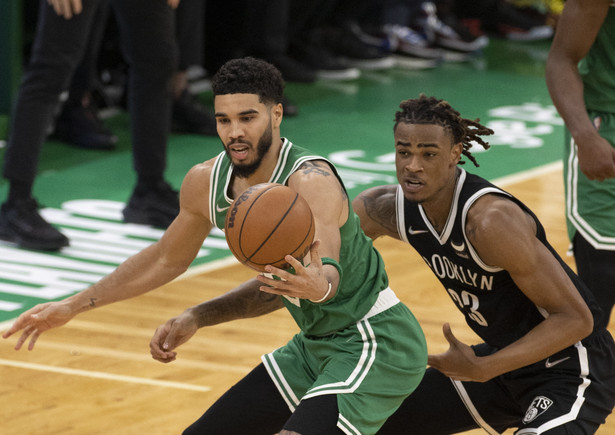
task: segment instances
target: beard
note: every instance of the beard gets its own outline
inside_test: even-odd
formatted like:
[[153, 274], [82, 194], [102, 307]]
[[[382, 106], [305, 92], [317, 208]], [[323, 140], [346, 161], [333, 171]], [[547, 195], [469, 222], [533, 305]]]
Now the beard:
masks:
[[[257, 152], [256, 160], [254, 162], [245, 164], [233, 165], [233, 171], [234, 175], [240, 178], [246, 178], [253, 174], [260, 166], [264, 157], [268, 152], [272, 145], [272, 128], [270, 123], [269, 126], [260, 138], [258, 142], [256, 150]], [[226, 154], [230, 158], [227, 145], [225, 146]]]

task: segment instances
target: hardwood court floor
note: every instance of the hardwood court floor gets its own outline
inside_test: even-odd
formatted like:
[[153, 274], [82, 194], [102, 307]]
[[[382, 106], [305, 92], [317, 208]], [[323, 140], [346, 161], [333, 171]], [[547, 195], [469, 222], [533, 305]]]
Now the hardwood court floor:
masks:
[[[282, 310], [260, 318], [239, 321], [200, 330], [194, 338], [179, 349], [178, 360], [168, 366], [150, 359], [148, 346], [151, 335], [157, 326], [187, 307], [218, 295], [254, 275], [244, 266], [232, 265], [209, 271], [193, 272], [149, 294], [82, 314], [63, 327], [44, 334], [33, 352], [12, 350], [16, 337], [2, 342], [0, 346], [0, 415], [2, 422], [0, 432], [6, 435], [26, 434], [67, 435], [80, 434], [161, 435], [178, 434], [201, 414], [216, 398], [260, 361], [260, 355], [284, 344], [297, 329], [289, 315]], [[457, 337], [468, 344], [478, 341], [421, 259], [409, 247], [390, 239], [376, 241], [390, 273], [391, 286], [402, 300], [407, 303], [423, 326], [431, 353], [440, 352], [448, 348], [440, 330], [444, 322], [449, 322]], [[566, 258], [567, 241], [564, 223], [561, 169], [557, 168], [522, 181], [505, 184], [506, 189], [526, 202], [543, 221], [552, 244]], [[615, 418], [611, 417], [598, 433], [604, 435], [615, 434]], [[480, 434], [481, 429], [466, 434]], [[615, 331], [613, 321], [609, 330]]]

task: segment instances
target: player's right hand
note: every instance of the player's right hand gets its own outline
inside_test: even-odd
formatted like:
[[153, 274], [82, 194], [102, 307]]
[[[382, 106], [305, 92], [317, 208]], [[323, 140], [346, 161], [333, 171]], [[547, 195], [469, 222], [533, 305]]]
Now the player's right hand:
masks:
[[40, 335], [44, 332], [52, 328], [62, 326], [75, 316], [68, 305], [62, 301], [58, 302], [51, 302], [37, 305], [29, 310], [21, 314], [8, 331], [2, 335], [5, 339], [17, 332], [23, 330], [22, 334], [15, 345], [15, 350], [20, 350], [25, 341], [30, 337], [30, 341], [28, 346], [28, 350], [32, 350]]
[[599, 137], [593, 142], [586, 144], [589, 146], [578, 146], [578, 156], [579, 166], [584, 175], [591, 180], [603, 181], [610, 178], [615, 178], [615, 149], [603, 137]]
[[150, 353], [155, 360], [165, 363], [173, 362], [176, 358], [177, 354], [174, 350], [187, 341], [195, 334], [198, 329], [196, 318], [188, 310], [180, 315], [167, 321], [165, 324], [157, 328], [150, 342]]

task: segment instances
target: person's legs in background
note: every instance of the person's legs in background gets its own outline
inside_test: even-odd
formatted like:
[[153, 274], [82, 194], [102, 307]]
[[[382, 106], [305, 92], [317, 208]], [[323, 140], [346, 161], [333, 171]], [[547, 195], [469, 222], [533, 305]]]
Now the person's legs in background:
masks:
[[94, 0], [84, 3], [82, 12], [68, 20], [56, 14], [51, 6], [45, 0], [41, 0], [40, 4], [35, 38], [29, 63], [25, 70], [14, 110], [12, 114], [8, 145], [5, 153], [3, 175], [9, 182], [9, 194], [0, 211], [0, 239], [13, 242], [23, 248], [45, 250], [58, 250], [70, 243], [66, 237], [42, 218], [38, 212], [38, 205], [33, 196], [33, 188], [38, 169], [40, 152], [47, 135], [61, 94], [68, 86], [71, 78], [84, 53], [95, 13], [99, 2]]
[[103, 123], [99, 116], [98, 108], [93, 95], [94, 91], [101, 87], [97, 78], [98, 60], [101, 44], [109, 14], [109, 0], [101, 0], [92, 23], [92, 27], [88, 45], [81, 62], [74, 73], [68, 92], [68, 96], [56, 121], [53, 136], [60, 140], [82, 148], [102, 150], [110, 150], [116, 147], [118, 139]]
[[173, 77], [172, 132], [185, 133], [213, 136], [217, 136], [216, 123], [215, 118], [211, 112], [205, 108], [188, 87], [189, 83], [187, 75], [188, 68], [194, 66], [203, 66], [204, 40], [205, 0], [182, 0], [175, 12], [176, 16], [176, 38], [178, 49], [178, 68]]
[[123, 213], [125, 222], [153, 225], [166, 228], [177, 215], [179, 210], [178, 193], [164, 180], [164, 172], [166, 168], [167, 144], [170, 129], [172, 100], [171, 83], [172, 77], [177, 69], [177, 52], [175, 40], [175, 15], [165, 0], [112, 0], [111, 4], [116, 13], [120, 36], [122, 52], [129, 66], [128, 93], [127, 101], [131, 120], [131, 131], [134, 169], [137, 175], [137, 184]]

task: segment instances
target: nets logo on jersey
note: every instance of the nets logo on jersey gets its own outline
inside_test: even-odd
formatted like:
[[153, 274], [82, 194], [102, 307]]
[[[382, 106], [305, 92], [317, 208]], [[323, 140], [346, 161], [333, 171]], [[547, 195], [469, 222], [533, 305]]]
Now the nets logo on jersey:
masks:
[[552, 400], [546, 397], [542, 396], [536, 396], [533, 400], [526, 413], [523, 419], [523, 423], [526, 424], [532, 421], [542, 414], [553, 404]]
[[467, 259], [469, 259], [469, 255], [464, 242], [462, 240], [459, 244], [451, 240], [450, 244], [454, 251], [457, 256]]

